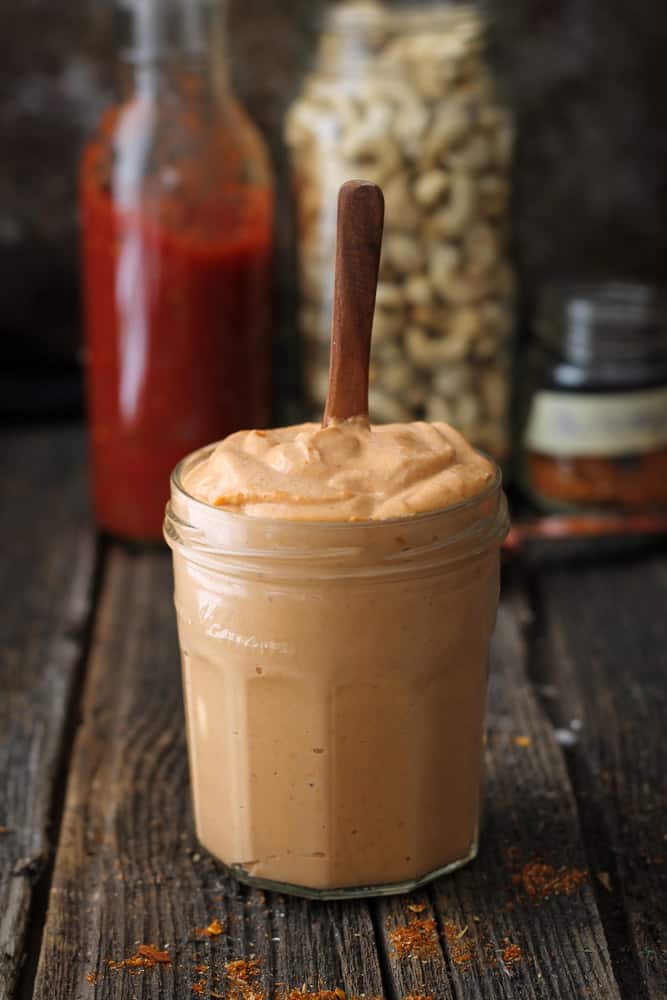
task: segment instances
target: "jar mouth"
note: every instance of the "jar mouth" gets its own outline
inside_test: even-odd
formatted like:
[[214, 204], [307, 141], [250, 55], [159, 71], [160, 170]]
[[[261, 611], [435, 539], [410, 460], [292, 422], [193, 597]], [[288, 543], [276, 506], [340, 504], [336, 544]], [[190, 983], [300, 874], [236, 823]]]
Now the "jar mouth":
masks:
[[324, 19], [324, 30], [338, 32], [365, 30], [371, 31], [378, 28], [406, 32], [437, 31], [441, 26], [450, 26], [452, 17], [467, 18], [481, 24], [479, 8], [474, 0], [419, 0], [413, 3], [400, 1], [391, 7], [387, 7], [375, 0], [349, 0], [349, 2], [335, 5], [329, 9]]
[[171, 474], [170, 481], [173, 489], [197, 509], [208, 512], [217, 512], [220, 516], [243, 523], [251, 522], [260, 525], [275, 527], [293, 526], [296, 530], [303, 529], [309, 531], [340, 529], [353, 531], [362, 526], [367, 529], [379, 529], [388, 525], [398, 527], [439, 518], [446, 514], [473, 509], [477, 505], [481, 505], [502, 487], [502, 471], [493, 458], [480, 449], [475, 449], [477, 453], [486, 459], [493, 468], [493, 479], [481, 492], [450, 505], [433, 510], [399, 517], [381, 519], [340, 520], [301, 520], [288, 518], [266, 517], [259, 515], [250, 515], [210, 504], [189, 493], [184, 484], [184, 473], [206, 459], [217, 446], [217, 442], [206, 446], [186, 456], [176, 465]]
[[196, 463], [205, 459], [215, 445], [210, 445], [185, 457], [174, 469], [171, 480], [172, 497], [167, 506], [163, 535], [171, 548], [189, 562], [233, 578], [266, 578], [303, 583], [304, 579], [385, 579], [443, 572], [499, 547], [509, 527], [506, 497], [501, 489], [502, 473], [492, 459], [494, 474], [491, 483], [475, 496], [440, 509], [404, 517], [381, 520], [338, 521], [302, 521], [249, 515], [210, 505], [187, 492], [183, 481], [185, 473]]
[[448, 40], [453, 27], [465, 31], [453, 53], [447, 49], [430, 59], [459, 59], [485, 48], [488, 19], [482, 19], [479, 8], [473, 0], [425, 0], [415, 3], [403, 2], [389, 8], [376, 0], [352, 0], [330, 7], [323, 21], [323, 33], [320, 40], [317, 75], [330, 75], [336, 78], [368, 72], [370, 59], [373, 75], [394, 77], [397, 71], [396, 63], [392, 60], [383, 66], [382, 53], [397, 40], [426, 35], [435, 39]]

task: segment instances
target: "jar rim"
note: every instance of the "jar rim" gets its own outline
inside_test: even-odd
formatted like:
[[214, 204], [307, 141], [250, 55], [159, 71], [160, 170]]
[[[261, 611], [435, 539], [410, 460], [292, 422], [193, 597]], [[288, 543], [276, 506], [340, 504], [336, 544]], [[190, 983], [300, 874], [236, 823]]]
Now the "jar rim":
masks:
[[404, 517], [381, 520], [337, 521], [305, 521], [249, 515], [214, 506], [192, 496], [183, 486], [183, 471], [192, 463], [202, 459], [214, 445], [209, 445], [185, 457], [174, 469], [171, 480], [172, 496], [166, 508], [164, 535], [169, 546], [191, 562], [236, 578], [261, 577], [270, 569], [271, 579], [302, 580], [310, 574], [317, 578], [350, 579], [407, 577], [416, 573], [442, 572], [499, 547], [508, 530], [509, 522], [506, 498], [501, 488], [502, 473], [494, 462], [494, 477], [481, 493], [438, 510]]
[[340, 31], [363, 28], [383, 27], [420, 30], [438, 28], [440, 24], [451, 21], [452, 13], [470, 16], [482, 25], [482, 18], [478, 3], [474, 0], [419, 0], [414, 4], [404, 0], [389, 8], [376, 0], [352, 0], [348, 3], [341, 3], [329, 8], [325, 17], [325, 30]]
[[454, 513], [473, 509], [476, 505], [480, 505], [502, 487], [502, 470], [492, 457], [480, 449], [475, 449], [476, 453], [485, 458], [492, 467], [494, 475], [490, 483], [480, 492], [455, 503], [429, 511], [397, 517], [381, 519], [335, 520], [306, 520], [250, 515], [210, 504], [189, 493], [184, 484], [183, 479], [186, 463], [192, 468], [198, 461], [202, 461], [218, 446], [216, 441], [190, 453], [178, 462], [172, 471], [169, 482], [188, 502], [196, 505], [195, 509], [200, 509], [207, 512], [215, 511], [232, 522], [245, 523], [249, 521], [255, 524], [269, 527], [291, 525], [297, 531], [301, 529], [329, 531], [333, 529], [354, 529], [362, 526], [367, 529], [381, 528], [387, 524], [397, 528], [402, 525], [427, 522], [429, 518], [437, 518], [448, 513]]
[[383, 54], [386, 44], [399, 39], [429, 35], [440, 41], [448, 42], [453, 25], [464, 26], [467, 32], [465, 40], [460, 40], [460, 50], [438, 54], [437, 58], [449, 59], [454, 54], [458, 57], [481, 51], [486, 47], [489, 19], [481, 10], [476, 0], [421, 0], [415, 4], [403, 2], [390, 7], [373, 0], [353, 0], [349, 4], [343, 3], [329, 7], [323, 21], [323, 32], [320, 38], [316, 75], [355, 76], [363, 70], [381, 76], [392, 76], [397, 72], [394, 60], [384, 63]]

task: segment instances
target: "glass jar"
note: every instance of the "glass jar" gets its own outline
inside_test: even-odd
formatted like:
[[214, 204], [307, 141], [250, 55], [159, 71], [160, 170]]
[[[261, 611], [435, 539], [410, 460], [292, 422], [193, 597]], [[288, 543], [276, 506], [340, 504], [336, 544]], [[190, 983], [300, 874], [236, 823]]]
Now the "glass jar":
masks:
[[542, 296], [523, 383], [526, 387], [522, 408], [522, 444], [521, 477], [527, 493], [542, 509], [556, 511], [601, 510], [640, 511], [667, 507], [667, 293], [644, 284], [567, 284], [550, 286]]
[[429, 514], [380, 522], [301, 522], [251, 517], [210, 506], [189, 496], [182, 484], [193, 466], [209, 457], [211, 447], [188, 457], [174, 472], [164, 534], [172, 549], [196, 828], [202, 844], [249, 884], [318, 898], [402, 892], [467, 863], [477, 852], [488, 649], [499, 599], [499, 548], [507, 530], [507, 508], [498, 473], [485, 492], [461, 504]]
[[263, 143], [228, 89], [221, 3], [217, 0], [125, 0], [120, 6], [132, 44], [122, 51], [123, 97], [105, 116], [98, 135], [84, 151], [81, 172], [82, 255], [90, 444], [95, 514], [101, 528], [133, 539], [160, 539], [171, 468], [188, 452], [241, 427], [266, 425], [270, 414], [270, 267], [272, 236], [272, 194], [269, 166]]
[[500, 461], [509, 454], [508, 399], [514, 284], [507, 243], [507, 214], [512, 137], [510, 119], [499, 101], [484, 56], [484, 21], [473, 3], [443, 3], [389, 8], [374, 2], [356, 2], [332, 8], [320, 43], [317, 67], [288, 113], [285, 136], [290, 149], [296, 199], [301, 286], [301, 314], [306, 389], [312, 414], [319, 413], [326, 395], [336, 229], [336, 193], [342, 181], [360, 176], [382, 185], [386, 200], [385, 231], [374, 323], [369, 403], [371, 421], [446, 420]]

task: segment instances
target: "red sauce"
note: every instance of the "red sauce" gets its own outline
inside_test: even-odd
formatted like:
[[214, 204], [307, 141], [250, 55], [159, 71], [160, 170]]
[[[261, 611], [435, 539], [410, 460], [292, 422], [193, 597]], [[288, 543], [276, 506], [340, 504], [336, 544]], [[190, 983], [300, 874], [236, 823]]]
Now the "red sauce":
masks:
[[182, 193], [170, 200], [161, 194], [159, 212], [121, 211], [111, 200], [107, 175], [108, 139], [91, 144], [84, 156], [80, 188], [83, 230], [83, 265], [92, 479], [96, 519], [101, 528], [129, 538], [160, 539], [172, 468], [186, 453], [244, 427], [262, 427], [269, 421], [269, 314], [272, 198], [268, 188], [225, 190], [189, 202]]

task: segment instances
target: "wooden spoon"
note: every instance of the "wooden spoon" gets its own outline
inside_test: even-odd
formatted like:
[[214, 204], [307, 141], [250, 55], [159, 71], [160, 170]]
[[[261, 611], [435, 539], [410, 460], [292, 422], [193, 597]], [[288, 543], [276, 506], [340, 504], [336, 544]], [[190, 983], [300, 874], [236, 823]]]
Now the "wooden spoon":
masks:
[[337, 214], [337, 237], [328, 392], [322, 423], [325, 427], [333, 422], [356, 417], [368, 420], [368, 385], [371, 336], [381, 248], [384, 213], [384, 199], [381, 189], [370, 181], [352, 180], [345, 183], [339, 191]]

